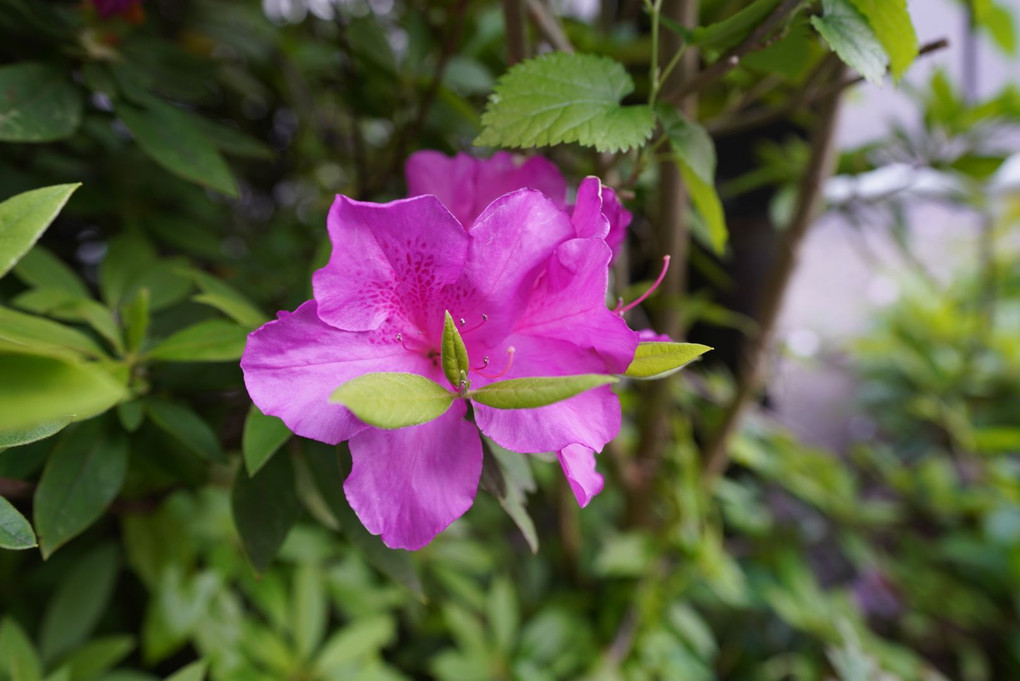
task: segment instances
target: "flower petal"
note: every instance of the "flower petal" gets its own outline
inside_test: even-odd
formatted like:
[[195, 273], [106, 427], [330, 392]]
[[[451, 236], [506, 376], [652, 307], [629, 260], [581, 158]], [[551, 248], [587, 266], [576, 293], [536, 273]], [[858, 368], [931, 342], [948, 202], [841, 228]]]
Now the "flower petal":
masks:
[[367, 429], [351, 439], [352, 470], [343, 487], [351, 506], [369, 531], [380, 536], [388, 547], [415, 550], [426, 545], [440, 532], [469, 509], [476, 494], [482, 466], [481, 441], [475, 426], [465, 419], [466, 404], [460, 399], [442, 417], [426, 424], [395, 430]]
[[419, 355], [407, 352], [401, 344], [376, 332], [349, 332], [339, 330], [323, 322], [316, 314], [317, 305], [314, 300], [303, 303], [293, 314], [281, 313], [280, 318], [264, 325], [250, 334], [241, 362], [245, 383], [251, 398], [263, 413], [280, 417], [295, 434], [335, 445], [367, 428], [343, 406], [329, 402], [330, 395], [342, 383], [365, 373], [383, 371], [402, 371], [426, 375], [434, 380], [441, 378], [432, 362]]
[[601, 492], [604, 486], [603, 476], [596, 471], [596, 462], [593, 450], [582, 445], [572, 444], [558, 452], [558, 458], [564, 473], [578, 503], [582, 508], [586, 507], [593, 497]]
[[610, 224], [608, 219], [603, 213], [603, 186], [598, 178], [590, 176], [584, 179], [578, 188], [577, 199], [572, 211], [571, 221], [575, 228], [577, 238], [598, 238], [605, 239], [610, 232]]
[[425, 196], [382, 204], [359, 202], [339, 195], [330, 210], [328, 225], [333, 251], [329, 263], [313, 275], [313, 289], [320, 319], [340, 329], [350, 331], [364, 331], [377, 328], [388, 318], [401, 317], [416, 324], [423, 323], [419, 317], [426, 302], [435, 298], [442, 287], [457, 281], [463, 267], [469, 238], [457, 221], [435, 196]]
[[619, 253], [625, 239], [627, 227], [631, 224], [633, 216], [631, 212], [623, 207], [616, 192], [611, 188], [604, 186], [602, 190], [602, 211], [608, 220], [610, 228], [605, 240], [612, 250], [614, 257]]

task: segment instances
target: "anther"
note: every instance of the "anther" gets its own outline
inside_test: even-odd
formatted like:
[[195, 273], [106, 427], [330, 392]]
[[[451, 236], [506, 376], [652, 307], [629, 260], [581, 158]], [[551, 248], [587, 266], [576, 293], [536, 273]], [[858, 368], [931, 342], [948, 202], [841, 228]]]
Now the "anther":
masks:
[[[466, 334], [478, 329], [486, 322], [488, 318], [487, 314], [481, 314], [481, 321], [476, 325], [468, 329], [462, 329], [462, 334]], [[466, 322], [462, 317], [460, 321], [461, 326], [465, 326]]]
[[[478, 374], [486, 378], [493, 379], [497, 379], [507, 374], [511, 367], [512, 366], [516, 350], [513, 346], [507, 347], [507, 357], [508, 355], [507, 363], [503, 370], [497, 374], [493, 375], [486, 374], [476, 369], [475, 370]], [[483, 358], [484, 369], [488, 367], [489, 361], [487, 356]]]
[[662, 282], [668, 270], [670, 262], [670, 256], [666, 254], [663, 258], [663, 267], [658, 277], [649, 289], [644, 292], [640, 297], [627, 305], [623, 305], [622, 298], [613, 312], [621, 316], [638, 305], [651, 295], [659, 286]]

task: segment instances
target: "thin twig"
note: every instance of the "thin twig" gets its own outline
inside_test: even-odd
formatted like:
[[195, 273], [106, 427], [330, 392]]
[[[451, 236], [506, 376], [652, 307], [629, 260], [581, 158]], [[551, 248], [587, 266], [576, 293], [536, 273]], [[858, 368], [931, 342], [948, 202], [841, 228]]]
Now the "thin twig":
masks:
[[765, 47], [772, 38], [775, 31], [779, 29], [788, 16], [801, 6], [805, 0], [784, 0], [762, 23], [758, 25], [746, 39], [728, 51], [705, 69], [695, 78], [689, 80], [667, 100], [674, 103], [682, 101], [688, 95], [702, 89], [707, 85], [721, 78], [738, 65], [743, 57], [750, 53]]
[[503, 4], [505, 28], [507, 47], [507, 66], [511, 66], [523, 60], [526, 56], [526, 50], [523, 13], [523, 7], [520, 0], [504, 0]]
[[[750, 345], [738, 374], [735, 393], [725, 408], [722, 423], [708, 440], [704, 449], [705, 467], [702, 483], [708, 486], [724, 472], [729, 462], [729, 441], [753, 395], [759, 388], [764, 361], [772, 339], [785, 295], [795, 269], [801, 245], [820, 205], [821, 190], [826, 178], [830, 175], [834, 159], [836, 123], [843, 90], [838, 90], [822, 101], [817, 124], [811, 139], [811, 156], [801, 183], [793, 219], [782, 235], [775, 264], [760, 305], [758, 332], [750, 339]], [[837, 80], [841, 80], [845, 68], [841, 63], [837, 70]]]
[[557, 51], [574, 54], [574, 48], [559, 22], [542, 0], [525, 0], [531, 19], [540, 33]]

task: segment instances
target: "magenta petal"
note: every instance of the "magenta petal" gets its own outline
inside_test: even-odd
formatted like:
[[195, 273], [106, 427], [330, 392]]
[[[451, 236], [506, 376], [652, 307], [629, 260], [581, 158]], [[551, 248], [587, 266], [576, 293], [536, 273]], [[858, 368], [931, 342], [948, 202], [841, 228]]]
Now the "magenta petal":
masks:
[[353, 463], [352, 471], [343, 486], [351, 506], [369, 531], [381, 537], [388, 547], [415, 550], [426, 545], [440, 532], [469, 509], [476, 494], [482, 466], [482, 451], [480, 438], [475, 427], [465, 419], [466, 405], [459, 399], [442, 417], [426, 424], [395, 430], [367, 429], [350, 440]]
[[387, 318], [398, 317], [416, 323], [424, 323], [419, 317], [427, 301], [435, 298], [442, 287], [456, 281], [461, 272], [468, 245], [468, 235], [446, 208], [432, 195], [383, 204], [360, 202], [339, 195], [329, 213], [328, 226], [333, 249], [329, 263], [313, 275], [313, 288], [320, 318], [337, 328], [349, 331], [364, 331], [378, 328]]
[[649, 328], [636, 331], [640, 342], [672, 342], [672, 339], [668, 335], [659, 333]]
[[593, 449], [576, 444], [572, 444], [561, 450], [558, 454], [558, 458], [564, 473], [578, 503], [582, 508], [586, 507], [593, 497], [601, 492], [604, 486], [603, 476], [596, 471], [596, 463]]
[[614, 190], [608, 187], [602, 187], [602, 211], [608, 220], [610, 228], [605, 240], [612, 250], [614, 257], [619, 253], [626, 236], [626, 230], [632, 221], [632, 213], [623, 206]]
[[610, 232], [610, 222], [603, 213], [603, 188], [599, 178], [589, 176], [583, 180], [578, 189], [577, 199], [572, 212], [571, 221], [575, 228], [577, 238], [596, 238], [605, 239]]
[[532, 409], [501, 410], [478, 404], [474, 405], [475, 421], [484, 433], [505, 448], [522, 453], [535, 453], [559, 451], [572, 444], [581, 444], [597, 451], [618, 434], [621, 422], [621, 411], [618, 398], [607, 385], [551, 405]]
[[335, 445], [367, 428], [344, 407], [329, 402], [329, 397], [338, 386], [350, 379], [368, 372], [401, 371], [423, 374], [438, 380], [436, 368], [425, 358], [408, 352], [398, 343], [381, 341], [377, 334], [341, 331], [322, 322], [316, 314], [315, 300], [303, 304], [293, 313], [281, 313], [279, 319], [269, 322], [250, 334], [241, 362], [245, 383], [252, 400], [263, 413], [280, 417], [295, 434]]

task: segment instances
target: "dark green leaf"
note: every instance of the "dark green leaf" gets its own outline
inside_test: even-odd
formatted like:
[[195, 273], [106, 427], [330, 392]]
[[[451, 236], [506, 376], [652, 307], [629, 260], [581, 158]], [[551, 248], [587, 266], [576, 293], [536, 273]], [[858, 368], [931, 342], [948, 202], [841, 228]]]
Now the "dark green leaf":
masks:
[[69, 678], [76, 680], [85, 680], [96, 679], [99, 675], [108, 671], [122, 661], [134, 650], [136, 645], [134, 637], [129, 635], [120, 635], [103, 637], [92, 641], [77, 649], [64, 660], [62, 666], [69, 668], [71, 674]]
[[283, 421], [276, 417], [265, 415], [253, 404], [249, 411], [244, 427], [242, 439], [242, 451], [246, 469], [249, 475], [255, 475], [261, 468], [283, 444], [289, 440], [292, 434]]
[[360, 376], [345, 383], [336, 389], [330, 398], [331, 402], [342, 404], [352, 411], [363, 422], [380, 428], [393, 429], [426, 423], [442, 416], [449, 408], [456, 397], [450, 391], [427, 378], [416, 374], [402, 373], [371, 373]]
[[441, 361], [445, 377], [455, 389], [459, 389], [461, 383], [465, 381], [470, 369], [468, 354], [463, 340], [450, 313], [446, 311], [442, 338]]
[[811, 22], [819, 33], [842, 60], [870, 82], [879, 83], [884, 76], [890, 59], [867, 21], [854, 6], [850, 0], [823, 0], [822, 4], [823, 12], [821, 16], [812, 17]]
[[0, 623], [0, 678], [11, 679], [11, 681], [42, 681], [42, 666], [38, 656], [30, 640], [18, 623], [12, 617], [5, 617]]
[[567, 376], [519, 378], [492, 383], [479, 389], [470, 391], [466, 396], [474, 401], [487, 406], [500, 409], [522, 409], [539, 407], [562, 401], [589, 390], [619, 381], [616, 377], [598, 374], [586, 374]]
[[120, 431], [104, 432], [104, 425], [98, 420], [93, 420], [73, 429], [67, 430], [50, 456], [34, 496], [34, 514], [40, 545], [44, 558], [92, 524], [99, 517], [120, 491], [126, 473], [128, 454], [127, 438]]
[[195, 454], [209, 461], [222, 463], [226, 461], [226, 456], [213, 429], [199, 416], [189, 408], [181, 404], [155, 398], [145, 400], [146, 410], [151, 420], [162, 430], [173, 437]]
[[42, 188], [19, 194], [0, 203], [0, 277], [6, 274], [31, 248], [56, 217], [80, 183], [75, 183]]
[[667, 105], [660, 105], [657, 109], [660, 122], [669, 140], [674, 155], [689, 167], [702, 182], [711, 185], [715, 183], [716, 154], [713, 140], [702, 126], [692, 121], [675, 108]]
[[300, 514], [301, 508], [296, 492], [294, 472], [290, 458], [285, 455], [271, 458], [259, 472], [250, 478], [241, 472], [235, 477], [232, 495], [233, 516], [247, 556], [255, 571], [261, 573], [267, 568]]
[[569, 54], [560, 52], [539, 57], [516, 64], [500, 79], [482, 117], [482, 133], [475, 141], [476, 145], [519, 148], [575, 142], [604, 151], [620, 151], [641, 145], [651, 135], [655, 122], [652, 110], [644, 105], [621, 106], [619, 101], [634, 90], [633, 82], [622, 65], [608, 58], [589, 54]]
[[723, 50], [734, 45], [740, 41], [764, 20], [779, 4], [780, 0], [754, 0], [750, 4], [721, 21], [702, 27], [696, 28], [690, 32], [690, 41], [696, 45]]
[[632, 378], [647, 379], [662, 378], [676, 372], [713, 348], [704, 345], [691, 343], [659, 342], [646, 342], [640, 344], [636, 350], [634, 358], [625, 375]]
[[76, 272], [47, 249], [39, 244], [32, 249], [15, 265], [14, 272], [22, 281], [31, 286], [39, 288], [52, 288], [59, 289], [69, 294], [83, 298], [90, 298], [91, 294], [86, 284]]
[[273, 149], [256, 139], [234, 128], [215, 122], [203, 117], [195, 117], [193, 121], [209, 141], [223, 152], [236, 157], [266, 160], [271, 159], [276, 155]]
[[119, 570], [119, 556], [116, 544], [105, 544], [94, 549], [79, 560], [61, 581], [43, 616], [39, 642], [41, 656], [49, 665], [86, 641], [105, 612], [114, 588]]
[[235, 289], [216, 277], [203, 271], [193, 268], [180, 268], [179, 273], [191, 279], [204, 292], [192, 298], [197, 302], [212, 306], [232, 318], [240, 324], [251, 329], [259, 326], [268, 321], [268, 317], [253, 303], [246, 297]]
[[867, 20], [889, 57], [891, 74], [898, 79], [912, 63], [918, 54], [918, 39], [907, 6], [907, 0], [851, 0], [852, 3]]
[[499, 468], [504, 485], [503, 495], [496, 495], [500, 505], [517, 526], [532, 552], [537, 553], [539, 546], [538, 535], [533, 521], [526, 509], [525, 502], [527, 494], [535, 491], [536, 487], [527, 456], [522, 454], [505, 449], [487, 438], [483, 438], [486, 458], [483, 462], [483, 466], [487, 463], [491, 466], [494, 462]]
[[237, 197], [237, 186], [229, 168], [217, 149], [208, 139], [190, 114], [169, 105], [156, 101], [150, 101], [145, 109], [124, 103], [117, 107], [117, 113], [134, 135], [141, 149], [161, 166], [180, 177], [209, 187], [232, 197]]
[[29, 522], [4, 498], [0, 496], [0, 549], [17, 550], [29, 549], [37, 545], [36, 538]]
[[247, 340], [248, 330], [234, 323], [223, 320], [208, 320], [183, 329], [160, 342], [146, 354], [152, 360], [194, 362], [205, 361], [230, 361], [239, 359], [244, 349]]
[[80, 125], [82, 111], [82, 97], [71, 81], [67, 71], [41, 63], [24, 62], [0, 67], [0, 141], [17, 142], [45, 142], [57, 140], [71, 135]]

